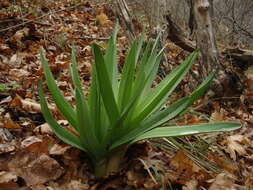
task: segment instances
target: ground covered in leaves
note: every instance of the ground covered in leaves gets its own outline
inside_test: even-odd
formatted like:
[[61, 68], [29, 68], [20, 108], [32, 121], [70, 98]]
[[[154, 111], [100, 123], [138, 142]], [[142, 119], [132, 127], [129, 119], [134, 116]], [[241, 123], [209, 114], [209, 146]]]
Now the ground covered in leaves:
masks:
[[[106, 42], [112, 31], [116, 19], [110, 7], [105, 4], [96, 5], [91, 2], [73, 1], [46, 1], [34, 3], [23, 0], [13, 2], [0, 0], [0, 120], [0, 190], [14, 190], [18, 189], [27, 190], [110, 190], [114, 189], [121, 190], [149, 190], [182, 189], [186, 190], [203, 189], [215, 190], [224, 189], [253, 189], [253, 132], [252, 128], [253, 120], [252, 112], [253, 108], [253, 78], [252, 71], [225, 63], [230, 66], [240, 75], [244, 85], [242, 91], [238, 94], [230, 94], [226, 97], [210, 99], [200, 99], [185, 116], [172, 121], [177, 124], [192, 124], [210, 120], [219, 121], [231, 120], [241, 122], [243, 127], [235, 132], [223, 134], [200, 135], [192, 137], [173, 139], [162, 139], [138, 143], [132, 147], [128, 152], [120, 173], [103, 179], [95, 180], [88, 160], [84, 153], [63, 143], [56, 138], [43, 118], [39, 105], [37, 83], [44, 76], [39, 60], [39, 50], [43, 47], [46, 51], [47, 58], [60, 88], [70, 103], [74, 101], [71, 91], [71, 83], [69, 72], [71, 44], [76, 44], [78, 51], [78, 64], [83, 84], [88, 87], [90, 83], [90, 75], [92, 60], [91, 43], [96, 42], [102, 47], [106, 47]], [[171, 62], [176, 64], [185, 57], [186, 53], [168, 41], [166, 55]], [[124, 61], [128, 40], [120, 28], [118, 39], [120, 68]], [[68, 123], [57, 111], [48, 94], [47, 96], [52, 110], [59, 123], [64, 127], [68, 127]], [[172, 98], [176, 98], [186, 93], [184, 87], [187, 83], [187, 78]]]

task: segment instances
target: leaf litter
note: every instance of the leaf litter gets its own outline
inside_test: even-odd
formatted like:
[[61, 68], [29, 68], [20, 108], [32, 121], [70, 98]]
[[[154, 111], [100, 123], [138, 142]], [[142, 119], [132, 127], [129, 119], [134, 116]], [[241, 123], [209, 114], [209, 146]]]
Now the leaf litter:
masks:
[[[0, 28], [0, 153], [0, 190], [7, 190], [18, 189], [55, 190], [62, 189], [67, 190], [124, 189], [128, 190], [164, 189], [169, 188], [189, 190], [198, 189], [242, 189], [253, 187], [253, 149], [252, 145], [253, 135], [252, 125], [253, 121], [252, 76], [247, 73], [241, 77], [245, 81], [244, 91], [237, 97], [224, 99], [212, 100], [207, 104], [201, 105], [202, 99], [196, 105], [196, 111], [203, 114], [197, 115], [189, 113], [175, 122], [179, 124], [195, 124], [203, 122], [207, 119], [204, 114], [208, 115], [209, 119], [217, 121], [229, 120], [240, 121], [244, 127], [238, 132], [224, 135], [219, 133], [214, 136], [203, 135], [185, 139], [188, 143], [182, 147], [166, 150], [162, 147], [157, 147], [152, 143], [142, 142], [135, 145], [129, 150], [121, 173], [99, 181], [95, 180], [90, 167], [89, 161], [84, 153], [59, 141], [45, 122], [41, 114], [40, 106], [38, 102], [37, 85], [38, 80], [42, 78], [43, 74], [37, 54], [42, 46], [46, 49], [50, 67], [61, 89], [71, 102], [73, 98], [71, 94], [71, 81], [68, 71], [70, 56], [70, 46], [74, 41], [78, 50], [78, 65], [83, 84], [88, 88], [90, 84], [90, 74], [92, 59], [90, 44], [95, 41], [105, 48], [105, 41], [111, 34], [115, 20], [114, 12], [104, 4], [100, 6], [94, 5], [90, 2], [79, 1], [76, 5], [66, 1], [55, 1], [50, 3], [50, 15], [45, 5], [34, 5], [38, 9], [35, 15], [33, 9], [29, 8], [29, 3], [24, 0], [18, 1], [14, 4], [4, 0], [0, 13], [0, 19], [5, 22]], [[202, 145], [198, 145], [200, 137], [208, 141], [207, 152], [201, 151], [211, 162], [216, 163], [219, 173], [201, 167], [190, 157], [185, 150], [200, 150]], [[185, 57], [179, 48], [168, 42], [168, 46], [172, 47], [167, 56], [175, 64]], [[128, 41], [121, 28], [119, 34], [119, 50], [125, 52]], [[68, 124], [56, 110], [54, 104], [50, 108], [61, 123], [68, 129]], [[8, 7], [21, 8], [28, 11], [25, 15], [18, 11], [9, 12]], [[20, 25], [20, 19], [26, 19], [27, 24]], [[124, 58], [120, 52], [119, 62], [123, 63]], [[175, 98], [185, 93], [182, 89], [182, 94], [176, 94]]]

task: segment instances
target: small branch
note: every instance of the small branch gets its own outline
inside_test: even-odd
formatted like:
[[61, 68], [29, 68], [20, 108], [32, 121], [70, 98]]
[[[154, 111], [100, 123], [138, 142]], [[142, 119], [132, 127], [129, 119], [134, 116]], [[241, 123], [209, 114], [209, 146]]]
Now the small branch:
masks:
[[126, 2], [124, 1], [126, 0], [118, 0], [116, 1], [117, 7], [117, 13], [120, 18], [121, 18], [120, 20], [122, 21], [123, 27], [124, 27], [126, 32], [130, 39], [130, 41], [132, 41], [136, 38], [134, 30], [134, 26], [133, 25], [132, 20], [129, 9]]
[[[23, 18], [15, 18], [11, 19], [8, 19], [2, 20], [1, 19], [0, 24], [4, 23], [13, 22], [17, 22], [21, 21], [31, 23], [32, 22], [39, 25], [46, 26], [53, 26], [50, 24], [44, 23], [34, 20]], [[20, 23], [23, 25], [24, 25], [24, 23]]]
[[195, 50], [196, 46], [197, 45], [193, 42], [189, 40], [185, 37], [181, 28], [174, 22], [172, 20], [170, 17], [170, 15], [166, 15], [166, 18], [168, 26], [169, 32], [168, 31], [168, 36], [167, 38], [169, 39], [178, 46], [185, 50], [189, 52], [193, 52]]
[[74, 39], [83, 40], [94, 40], [105, 41], [109, 40], [109, 38], [103, 37], [95, 37], [85, 36], [83, 37], [79, 37]]
[[70, 9], [75, 8], [79, 6], [83, 5], [83, 3], [82, 3], [72, 6], [67, 7], [59, 10], [53, 11], [51, 12], [38, 17], [37, 18], [33, 20], [29, 20], [29, 19], [26, 21], [22, 23], [9, 27], [5, 28], [0, 30], [0, 33], [3, 32], [7, 31], [11, 29], [18, 28], [16, 27], [22, 26], [29, 23], [36, 22], [38, 22], [36, 21], [52, 14], [63, 11]]

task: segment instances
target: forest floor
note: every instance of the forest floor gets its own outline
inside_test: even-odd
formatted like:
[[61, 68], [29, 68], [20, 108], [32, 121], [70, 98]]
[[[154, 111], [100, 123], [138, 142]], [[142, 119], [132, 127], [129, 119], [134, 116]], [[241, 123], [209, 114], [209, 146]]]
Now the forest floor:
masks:
[[[199, 135], [193, 137], [177, 138], [175, 143], [171, 144], [168, 139], [163, 139], [136, 143], [128, 152], [120, 173], [98, 180], [94, 178], [89, 162], [85, 154], [79, 150], [65, 144], [55, 137], [43, 117], [40, 109], [37, 84], [39, 80], [43, 78], [43, 72], [39, 59], [39, 52], [42, 47], [46, 50], [46, 55], [54, 75], [57, 79], [59, 87], [69, 101], [74, 102], [69, 88], [71, 83], [69, 72], [71, 45], [74, 43], [77, 47], [78, 53], [78, 64], [83, 84], [88, 87], [90, 83], [90, 73], [92, 62], [91, 42], [96, 42], [102, 47], [106, 47], [106, 41], [113, 30], [115, 19], [112, 11], [105, 5], [95, 5], [89, 2], [79, 3], [72, 1], [52, 1], [48, 4], [34, 6], [28, 1], [16, 1], [18, 4], [12, 4], [7, 1], [0, 0], [0, 158], [0, 190], [7, 190], [114, 190], [158, 190], [174, 189], [193, 190], [197, 189], [220, 190], [248, 190], [253, 189], [253, 80], [253, 71], [232, 64], [227, 62], [238, 75], [243, 84], [242, 91], [235, 94], [232, 93], [221, 98], [206, 99], [202, 98], [194, 105], [186, 115], [173, 121], [177, 125], [200, 123], [204, 121], [234, 121], [241, 122], [242, 128], [234, 132]], [[166, 55], [171, 62], [177, 64], [188, 54], [168, 41]], [[118, 35], [118, 50], [120, 66], [124, 63], [128, 40], [121, 28]], [[186, 79], [172, 98], [177, 98], [185, 94], [184, 86], [188, 84]], [[66, 121], [56, 110], [55, 115], [61, 125], [66, 126]], [[50, 102], [50, 96], [48, 92], [47, 97]], [[55, 107], [51, 101], [51, 107]]]

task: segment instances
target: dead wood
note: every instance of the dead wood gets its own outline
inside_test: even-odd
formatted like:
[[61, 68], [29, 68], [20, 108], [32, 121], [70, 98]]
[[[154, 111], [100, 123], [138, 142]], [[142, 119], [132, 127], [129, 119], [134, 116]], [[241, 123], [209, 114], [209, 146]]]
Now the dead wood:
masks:
[[185, 51], [192, 52], [196, 49], [196, 43], [187, 39], [182, 29], [173, 21], [169, 15], [164, 16], [166, 17], [168, 27], [168, 34], [167, 38], [175, 44], [185, 50]]
[[[167, 38], [168, 39], [178, 46], [184, 50], [189, 52], [193, 52], [196, 48], [196, 44], [195, 42], [188, 39], [181, 28], [173, 21], [172, 20], [169, 15], [166, 15], [166, 19], [168, 23], [168, 30], [169, 30]], [[248, 66], [253, 63], [253, 52], [252, 50], [244, 49], [237, 47], [222, 47], [222, 49], [219, 53], [234, 64], [239, 66], [244, 65], [243, 67]]]
[[253, 64], [253, 52], [252, 50], [237, 48], [239, 47], [231, 48], [227, 47], [222, 51], [222, 55], [224, 55], [227, 59], [231, 60], [233, 65], [238, 66], [242, 69], [245, 70], [251, 65]]
[[134, 40], [136, 36], [135, 37], [134, 27], [132, 21], [132, 20], [128, 6], [125, 0], [117, 0], [116, 3], [117, 11], [116, 13], [118, 16], [122, 26], [123, 26], [124, 30], [126, 33], [128, 37], [130, 42]]
[[[240, 81], [240, 77], [230, 69], [225, 67], [222, 63], [220, 69], [225, 71], [220, 77], [215, 80], [218, 85], [213, 85], [214, 92], [210, 92], [212, 93], [208, 95], [212, 97], [214, 96], [217, 97], [231, 95], [232, 94], [237, 94], [241, 92], [241, 88], [242, 86]], [[181, 27], [176, 24], [171, 18], [170, 15], [166, 15], [166, 17], [168, 32], [167, 39], [184, 50], [189, 52], [193, 52], [197, 47], [196, 42], [189, 40]], [[241, 68], [247, 69], [250, 64], [252, 64], [253, 56], [253, 51], [236, 48], [222, 47], [219, 55], [219, 59], [225, 59], [230, 61], [234, 66], [238, 66]], [[193, 78], [197, 78], [194, 75]]]

